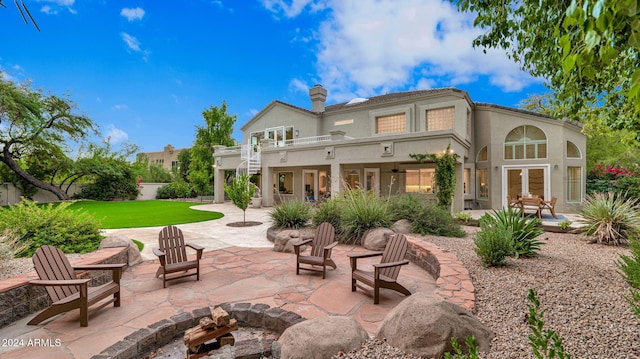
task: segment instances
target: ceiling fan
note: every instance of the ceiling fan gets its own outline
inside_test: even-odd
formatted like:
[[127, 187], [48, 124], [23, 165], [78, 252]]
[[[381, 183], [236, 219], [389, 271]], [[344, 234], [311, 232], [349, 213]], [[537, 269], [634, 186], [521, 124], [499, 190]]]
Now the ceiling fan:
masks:
[[396, 166], [399, 164], [395, 163], [394, 164], [394, 168], [389, 171], [386, 171], [386, 173], [395, 173], [393, 174], [402, 173], [406, 173], [406, 170], [404, 169], [400, 169]]

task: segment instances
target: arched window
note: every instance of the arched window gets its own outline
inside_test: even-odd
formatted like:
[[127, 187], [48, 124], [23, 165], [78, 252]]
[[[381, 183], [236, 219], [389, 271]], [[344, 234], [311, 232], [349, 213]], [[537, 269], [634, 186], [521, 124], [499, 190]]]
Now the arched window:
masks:
[[537, 127], [528, 125], [524, 125], [514, 129], [506, 136], [504, 144], [504, 160], [536, 159], [547, 158], [547, 138], [543, 131]]
[[581, 153], [579, 149], [573, 142], [569, 141], [567, 141], [566, 146], [566, 157], [569, 158], [581, 158]]
[[486, 162], [488, 159], [488, 153], [487, 146], [485, 146], [478, 152], [476, 161], [479, 162]]

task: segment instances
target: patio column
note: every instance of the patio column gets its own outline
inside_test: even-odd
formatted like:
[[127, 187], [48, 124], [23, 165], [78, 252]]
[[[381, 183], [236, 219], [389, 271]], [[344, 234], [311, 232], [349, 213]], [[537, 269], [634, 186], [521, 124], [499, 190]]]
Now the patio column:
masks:
[[214, 203], [223, 203], [225, 195], [224, 194], [225, 170], [220, 168], [220, 166], [216, 166], [214, 170]]
[[341, 190], [341, 164], [335, 160], [331, 162], [331, 173], [330, 177], [331, 185], [331, 197], [335, 199], [335, 195], [339, 194]]
[[464, 208], [464, 163], [460, 162], [459, 158], [455, 167], [456, 185], [454, 193], [454, 197], [452, 201], [452, 213], [456, 213], [462, 211]]
[[261, 171], [261, 180], [262, 198], [262, 202], [263, 206], [268, 207], [274, 206], [274, 189], [273, 174], [274, 172], [272, 167], [263, 167]]

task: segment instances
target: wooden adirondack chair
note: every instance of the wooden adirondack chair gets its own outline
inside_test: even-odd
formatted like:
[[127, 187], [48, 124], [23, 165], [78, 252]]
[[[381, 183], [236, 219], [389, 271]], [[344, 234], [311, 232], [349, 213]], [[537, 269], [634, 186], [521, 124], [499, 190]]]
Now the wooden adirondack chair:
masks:
[[[111, 303], [116, 307], [120, 307], [120, 280], [122, 271], [126, 264], [101, 264], [77, 266], [72, 267], [64, 253], [56, 247], [45, 245], [37, 249], [32, 259], [40, 280], [31, 280], [30, 284], [36, 286], [45, 286], [52, 304], [26, 324], [31, 325], [36, 325], [56, 315], [75, 309], [80, 309], [80, 324], [83, 328], [88, 326], [88, 308], [93, 305], [111, 296], [110, 300], [100, 304], [97, 308], [101, 308]], [[92, 279], [78, 279], [74, 270], [112, 270], [112, 281], [97, 287], [89, 287], [88, 284]]]
[[[159, 248], [153, 248], [153, 253], [160, 258], [160, 266], [156, 273], [156, 278], [162, 275], [163, 281], [163, 288], [166, 288], [166, 281], [193, 276], [199, 281], [199, 262], [201, 258], [204, 247], [189, 243], [185, 243], [183, 234], [181, 230], [174, 226], [167, 226], [160, 231], [159, 236]], [[186, 251], [186, 247], [189, 247], [196, 251], [196, 260], [189, 260]], [[181, 272], [183, 274], [172, 276], [167, 275]], [[195, 269], [195, 272], [190, 270]]]
[[[350, 259], [352, 272], [352, 291], [356, 291], [357, 287], [369, 292], [369, 288], [361, 286], [358, 281], [374, 289], [374, 304], [379, 304], [379, 292], [380, 288], [387, 288], [401, 293], [408, 296], [412, 293], [403, 286], [396, 282], [401, 266], [408, 264], [409, 260], [404, 259], [408, 248], [408, 243], [404, 234], [396, 234], [390, 238], [385, 248], [384, 252], [374, 252], [359, 254], [352, 254], [348, 255]], [[373, 257], [375, 256], [382, 256], [380, 263], [373, 265], [374, 272], [364, 271], [357, 268], [357, 259]]]
[[555, 206], [557, 199], [556, 197], [552, 197], [551, 201], [542, 201], [540, 205], [540, 207], [541, 211], [545, 210], [549, 210], [554, 218], [556, 219], [558, 218], [555, 212]]
[[[322, 272], [322, 278], [325, 279], [326, 273], [326, 267], [329, 266], [335, 269], [338, 267], [331, 258], [331, 251], [338, 243], [335, 239], [335, 229], [330, 223], [325, 222], [319, 225], [313, 238], [304, 238], [301, 242], [293, 244], [296, 257], [296, 275], [299, 275], [300, 269], [318, 272]], [[310, 255], [306, 256], [301, 255], [300, 246], [311, 243], [311, 251]], [[310, 267], [301, 267], [300, 264], [310, 265]], [[320, 266], [323, 268], [314, 268]]]

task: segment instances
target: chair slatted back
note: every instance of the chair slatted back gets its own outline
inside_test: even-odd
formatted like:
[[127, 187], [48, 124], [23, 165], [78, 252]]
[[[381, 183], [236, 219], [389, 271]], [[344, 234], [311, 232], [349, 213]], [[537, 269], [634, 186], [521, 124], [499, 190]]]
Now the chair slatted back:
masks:
[[556, 203], [557, 199], [556, 197], [552, 197], [550, 204], [550, 207], [553, 208], [554, 208]]
[[[408, 249], [408, 243], [404, 234], [397, 234], [392, 236], [391, 236], [386, 246], [381, 259], [381, 264], [388, 263], [396, 262], [404, 260]], [[396, 280], [400, 271], [400, 266], [389, 268], [382, 268], [379, 273], [394, 280]]]
[[174, 226], [167, 226], [162, 229], [159, 234], [159, 249], [165, 253], [166, 263], [168, 264], [179, 263], [187, 261], [187, 256], [184, 238], [182, 231], [178, 228]]
[[[32, 259], [36, 272], [41, 280], [64, 280], [77, 279], [76, 274], [68, 259], [62, 251], [55, 247], [47, 245], [43, 245], [35, 251]], [[79, 291], [78, 286], [46, 286], [47, 292], [53, 302], [63, 299]]]
[[319, 257], [323, 256], [324, 247], [334, 242], [335, 238], [335, 230], [332, 224], [325, 222], [318, 226], [312, 243], [311, 256]]

